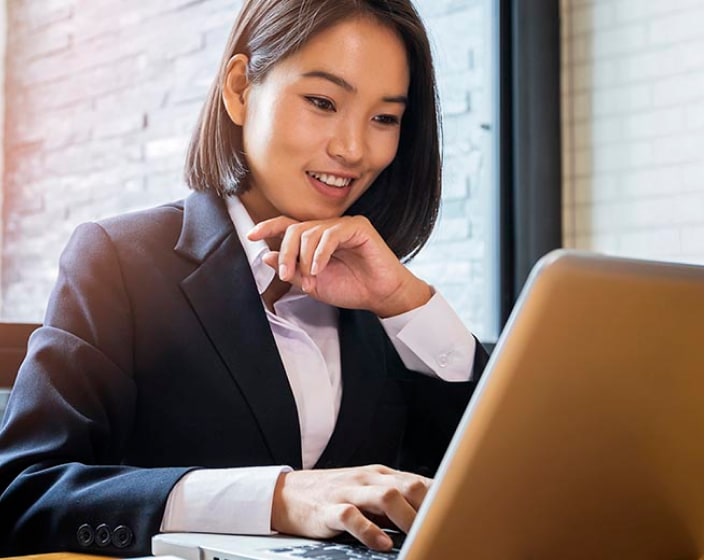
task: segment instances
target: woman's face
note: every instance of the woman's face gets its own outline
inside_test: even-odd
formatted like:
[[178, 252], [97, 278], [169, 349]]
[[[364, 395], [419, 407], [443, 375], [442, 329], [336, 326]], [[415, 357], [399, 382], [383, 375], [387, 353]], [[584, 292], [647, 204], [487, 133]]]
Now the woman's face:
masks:
[[244, 152], [250, 173], [249, 188], [241, 198], [255, 222], [281, 215], [300, 220], [325, 219], [340, 216], [366, 191], [378, 176], [394, 159], [399, 141], [401, 120], [406, 104], [409, 76], [407, 56], [403, 42], [393, 31], [366, 18], [347, 20], [316, 35], [294, 54], [277, 63], [260, 83], [247, 85], [240, 100]]

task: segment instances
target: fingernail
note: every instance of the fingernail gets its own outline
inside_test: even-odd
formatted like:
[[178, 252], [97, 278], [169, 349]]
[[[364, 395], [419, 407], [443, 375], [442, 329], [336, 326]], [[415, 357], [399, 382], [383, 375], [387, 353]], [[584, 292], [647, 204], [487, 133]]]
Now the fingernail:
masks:
[[281, 264], [280, 266], [279, 264], [279, 275], [281, 280], [285, 280], [287, 273], [288, 272], [287, 267], [285, 264]]
[[311, 285], [312, 283], [310, 278], [308, 277], [304, 277], [302, 281], [302, 290], [305, 292], [309, 292], [311, 289]]
[[311, 275], [315, 276], [317, 274], [318, 270], [318, 263], [314, 261], [311, 267]]

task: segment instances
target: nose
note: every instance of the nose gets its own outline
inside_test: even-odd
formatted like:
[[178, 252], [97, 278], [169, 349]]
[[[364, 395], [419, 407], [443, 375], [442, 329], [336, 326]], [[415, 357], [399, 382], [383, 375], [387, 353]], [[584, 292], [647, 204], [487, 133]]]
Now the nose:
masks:
[[361, 162], [364, 156], [365, 148], [365, 134], [364, 125], [359, 124], [348, 120], [343, 120], [335, 130], [329, 140], [328, 147], [329, 155], [333, 158], [347, 166], [352, 166]]

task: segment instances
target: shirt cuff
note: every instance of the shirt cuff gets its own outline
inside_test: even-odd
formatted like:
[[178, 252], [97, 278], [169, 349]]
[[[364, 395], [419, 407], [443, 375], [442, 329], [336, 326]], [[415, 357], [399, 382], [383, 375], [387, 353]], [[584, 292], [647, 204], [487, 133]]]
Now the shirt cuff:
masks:
[[408, 369], [439, 378], [445, 381], [462, 382], [471, 380], [476, 344], [475, 338], [440, 293], [435, 292], [429, 301], [424, 305], [402, 314], [380, 320], [382, 325], [403, 362]]
[[271, 512], [275, 485], [280, 474], [293, 471], [289, 466], [270, 466], [222, 469], [202, 469], [191, 471], [180, 479], [169, 494], [160, 531], [165, 532], [201, 532], [234, 534], [265, 535], [272, 534], [271, 525]]

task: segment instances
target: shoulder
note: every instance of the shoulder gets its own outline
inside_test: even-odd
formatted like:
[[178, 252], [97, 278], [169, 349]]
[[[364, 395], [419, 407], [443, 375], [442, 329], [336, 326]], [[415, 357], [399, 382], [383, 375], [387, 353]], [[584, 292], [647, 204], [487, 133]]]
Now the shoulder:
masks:
[[180, 200], [148, 209], [128, 213], [97, 221], [93, 224], [102, 229], [109, 238], [116, 242], [129, 241], [157, 236], [163, 236], [178, 235], [182, 225], [184, 212], [184, 201]]
[[62, 254], [62, 263], [84, 264], [111, 260], [116, 256], [119, 260], [130, 259], [139, 254], [144, 256], [166, 254], [172, 250], [176, 244], [181, 230], [183, 219], [183, 201], [177, 201], [153, 208], [127, 213], [113, 217], [81, 224], [75, 229]]
[[184, 207], [183, 201], [176, 201], [156, 207], [127, 213], [90, 222], [83, 223], [77, 226], [72, 236], [72, 242], [81, 241], [90, 245], [101, 245], [107, 242], [119, 247], [127, 247], [144, 244], [146, 242], [159, 242], [169, 244], [173, 247], [179, 235], [183, 221]]

